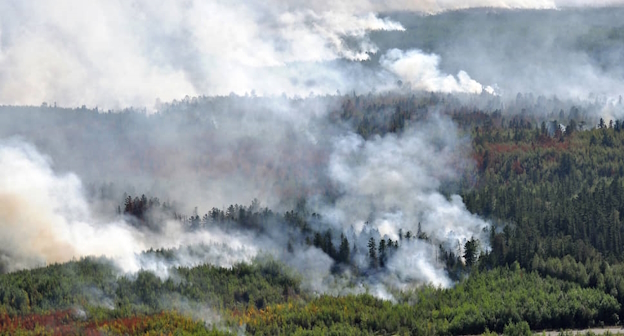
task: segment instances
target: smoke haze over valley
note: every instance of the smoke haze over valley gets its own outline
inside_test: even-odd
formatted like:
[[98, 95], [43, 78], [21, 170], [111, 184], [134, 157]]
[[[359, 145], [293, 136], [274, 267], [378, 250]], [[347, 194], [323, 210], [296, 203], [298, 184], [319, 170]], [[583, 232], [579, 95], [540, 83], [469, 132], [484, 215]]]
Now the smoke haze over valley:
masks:
[[[547, 0], [341, 1], [62, 1], [0, 1], [0, 273], [11, 273], [92, 256], [106, 256], [120, 278], [150, 272], [163, 281], [181, 282], [180, 268], [208, 264], [229, 268], [267, 258], [281, 262], [301, 276], [303, 289], [315, 295], [369, 294], [394, 303], [401, 302], [400, 295], [425, 285], [451, 289], [481, 257], [486, 258], [512, 235], [510, 229], [522, 223], [492, 216], [501, 206], [493, 194], [465, 199], [474, 190], [491, 192], [485, 180], [506, 167], [524, 175], [527, 164], [520, 165], [520, 154], [503, 162], [488, 161], [495, 151], [483, 144], [494, 139], [516, 144], [495, 147], [499, 152], [547, 147], [543, 166], [554, 160], [549, 147], [569, 149], [566, 136], [624, 116], [624, 43], [624, 1]], [[578, 176], [562, 164], [555, 183]], [[469, 209], [488, 202], [488, 213], [477, 213]], [[521, 147], [526, 132], [540, 139]], [[606, 136], [592, 139], [593, 144], [615, 142]], [[510, 176], [497, 181], [509, 186]]]
[[[156, 99], [166, 102], [186, 96], [242, 94], [281, 95], [333, 94], [337, 91], [363, 93], [394, 90], [396, 80], [413, 82], [414, 88], [430, 91], [480, 93], [481, 85], [497, 87], [512, 97], [519, 92], [587, 98], [586, 93], [612, 94], [618, 91], [622, 69], [616, 58], [622, 49], [618, 25], [621, 9], [601, 8], [607, 5], [617, 5], [618, 1], [476, 1], [364, 1], [355, 3], [318, 1], [286, 2], [162, 1], [157, 5], [142, 1], [114, 2], [109, 1], [44, 3], [37, 1], [6, 1], [1, 4], [2, 19], [0, 27], [0, 100], [6, 104], [39, 105], [42, 101], [66, 106], [82, 106], [119, 109], [131, 106], [155, 109]], [[488, 8], [469, 11], [453, 11], [470, 8]]]
[[[39, 262], [57, 262], [81, 255], [108, 254], [105, 244], [86, 243], [94, 250], [84, 251], [76, 246], [84, 229], [92, 230], [94, 218], [84, 217], [89, 210], [80, 178], [95, 186], [111, 182], [180, 202], [186, 214], [196, 206], [207, 207], [249, 203], [254, 197], [270, 207], [288, 209], [298, 198], [309, 197], [337, 228], [361, 230], [364, 222], [396, 240], [399, 228], [415, 231], [419, 221], [442, 242], [451, 237], [466, 241], [487, 226], [467, 213], [457, 196], [447, 200], [436, 192], [440, 182], [456, 179], [470, 163], [466, 138], [437, 138], [440, 134], [455, 135], [455, 126], [444, 118], [409, 127], [401, 134], [363, 139], [347, 124], [332, 123], [327, 117], [341, 106], [341, 98], [212, 98], [153, 105], [156, 100], [164, 102], [185, 96], [224, 94], [299, 95], [351, 92], [423, 90], [444, 93], [500, 94], [503, 102], [521, 92], [575, 97], [597, 88], [599, 94], [615, 94], [617, 86], [605, 84], [622, 82], [615, 76], [622, 71], [608, 56], [619, 51], [619, 45], [609, 45], [604, 55], [594, 55], [582, 49], [583, 38], [599, 29], [617, 31], [618, 27], [596, 26], [611, 10], [589, 10], [597, 22], [584, 18], [585, 27], [563, 31], [566, 23], [579, 22], [580, 9], [551, 10], [586, 5], [579, 2], [484, 2], [406, 3], [396, 2], [366, 3], [355, 6], [314, 2], [304, 4], [275, 2], [265, 4], [213, 2], [161, 3], [158, 7], [140, 3], [43, 4], [29, 1], [5, 3], [2, 13], [1, 101], [6, 104], [47, 104], [100, 106], [108, 109], [142, 105], [162, 116], [106, 115], [94, 124], [81, 125], [79, 120], [49, 120], [45, 110], [12, 112], [4, 107], [3, 136], [21, 139], [5, 153], [16, 155], [44, 173], [56, 184], [71, 175], [72, 187], [67, 186], [71, 209], [62, 209], [57, 190], [44, 191], [50, 216], [57, 216], [67, 228], [61, 229], [51, 221], [43, 232], [75, 231], [73, 239], [54, 237], [59, 247], [25, 252], [27, 258], [40, 258]], [[133, 253], [152, 246], [131, 230], [120, 235], [133, 241], [120, 244]], [[453, 20], [447, 37], [418, 39], [424, 31]], [[42, 127], [33, 128], [31, 122], [15, 125], [15, 112], [23, 115]], [[126, 230], [123, 223], [107, 224], [104, 233]], [[533, 56], [540, 61], [535, 71], [523, 64]], [[519, 43], [502, 45], [485, 37], [494, 36]], [[517, 72], [507, 78], [497, 77], [520, 68], [545, 74]], [[547, 57], [565, 66], [561, 71], [547, 66]], [[32, 180], [29, 174], [21, 176], [3, 175], [11, 181]], [[491, 7], [471, 12], [444, 12], [471, 7]], [[414, 14], [373, 14], [407, 9]], [[6, 218], [3, 222], [12, 227], [22, 220]], [[27, 142], [33, 143], [50, 158], [45, 159]], [[435, 276], [423, 280], [449, 285]], [[513, 58], [514, 51], [526, 50], [522, 58]], [[86, 128], [74, 131], [67, 122]], [[485, 79], [485, 87], [470, 76]], [[330, 201], [319, 196], [330, 192]], [[5, 237], [13, 242], [19, 234]], [[518, 22], [502, 21], [507, 16]], [[513, 25], [525, 27], [514, 31]]]

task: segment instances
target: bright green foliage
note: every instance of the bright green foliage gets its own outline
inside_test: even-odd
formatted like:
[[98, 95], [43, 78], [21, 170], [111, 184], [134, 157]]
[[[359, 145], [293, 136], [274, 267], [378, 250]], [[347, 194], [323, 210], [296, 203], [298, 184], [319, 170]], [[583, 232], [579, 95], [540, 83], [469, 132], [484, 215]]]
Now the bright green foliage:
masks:
[[231, 268], [223, 268], [207, 265], [190, 268], [181, 267], [170, 270], [171, 276], [164, 281], [151, 272], [141, 271], [131, 277], [118, 277], [116, 269], [105, 259], [84, 258], [80, 260], [33, 270], [0, 275], [0, 311], [11, 314], [38, 313], [54, 309], [68, 309], [76, 306], [91, 307], [93, 315], [129, 316], [138, 313], [151, 313], [183, 306], [184, 301], [200, 303], [213, 309], [243, 309], [249, 306], [261, 308], [268, 304], [284, 302], [290, 297], [296, 297], [300, 292], [298, 279], [292, 276], [281, 264], [271, 260], [259, 260], [252, 264], [238, 264]]
[[526, 321], [524, 321], [517, 323], [513, 323], [511, 322], [505, 326], [503, 333], [503, 335], [508, 336], [531, 336], [532, 334], [529, 325]]
[[[463, 255], [439, 249], [451, 277], [459, 281], [449, 290], [425, 286], [406, 293], [393, 293], [397, 302], [383, 301], [368, 295], [338, 297], [309, 295], [300, 291], [298, 278], [273, 260], [227, 269], [208, 266], [170, 270], [175, 275], [164, 281], [148, 271], [118, 278], [117, 271], [106, 260], [88, 259], [0, 276], [0, 312], [12, 318], [57, 309], [85, 308], [90, 320], [100, 322], [142, 316], [157, 316], [162, 310], [176, 309], [187, 315], [206, 305], [221, 315], [227, 325], [244, 328], [251, 334], [346, 335], [392, 334], [405, 335], [504, 333], [510, 335], [527, 335], [529, 330], [581, 328], [617, 324], [624, 315], [624, 134], [621, 121], [590, 120], [584, 107], [568, 106], [563, 109], [556, 100], [520, 96], [501, 110], [496, 98], [467, 107], [461, 99], [447, 95], [424, 93], [408, 96], [394, 94], [329, 98], [337, 108], [329, 116], [350, 126], [364, 138], [401, 132], [413, 123], [430, 118], [432, 109], [452, 118], [471, 146], [472, 166], [468, 166], [460, 182], [441, 186], [441, 193], [460, 192], [468, 210], [493, 222], [488, 241], [463, 241]], [[158, 206], [193, 230], [221, 226], [260, 231], [278, 220], [293, 227], [284, 250], [294, 253], [306, 244], [316, 246], [340, 264], [350, 264], [352, 247], [367, 250], [371, 268], [382, 274], [386, 262], [392, 257], [393, 241], [370, 239], [367, 246], [356, 246], [343, 236], [333, 242], [342, 232], [314, 231], [320, 215], [306, 213], [305, 200], [298, 201], [295, 210], [280, 215], [254, 202], [251, 206], [230, 205], [225, 211], [214, 208], [203, 216], [182, 217], [173, 207], [150, 197], [127, 197], [116, 211], [137, 217], [137, 224], [150, 226], [145, 211]], [[132, 113], [113, 115], [68, 111], [84, 118], [83, 123], [115, 130], [128, 119], [139, 126], [161, 117], [183, 125], [210, 122], [210, 114], [200, 111], [201, 103], [184, 114], [171, 110], [150, 118]], [[30, 122], [19, 122], [23, 132], [38, 131], [39, 109], [22, 117]], [[431, 238], [419, 227], [418, 232], [400, 232], [398, 241]], [[208, 332], [189, 323], [189, 329], [152, 328], [164, 332]], [[305, 178], [284, 178], [295, 191]], [[213, 104], [230, 104], [229, 98], [218, 98]], [[91, 137], [108, 132], [88, 132]], [[71, 127], [76, 130], [87, 130], [93, 127]], [[481, 255], [481, 247], [492, 247]], [[174, 252], [155, 251], [165, 256]], [[6, 112], [3, 120], [14, 117]]]
[[279, 305], [252, 312], [241, 320], [247, 324], [247, 331], [266, 335], [281, 333], [290, 334], [306, 330], [314, 334], [321, 334], [344, 329], [350, 334], [479, 334], [487, 329], [500, 332], [514, 330], [525, 331], [529, 326], [535, 329], [583, 327], [601, 322], [614, 323], [611, 319], [621, 308], [616, 299], [595, 289], [584, 289], [572, 283], [552, 278], [542, 278], [536, 273], [528, 273], [521, 269], [515, 270], [499, 269], [483, 273], [474, 273], [451, 289], [440, 289], [429, 287], [417, 290], [401, 298], [397, 304], [377, 299], [367, 295], [341, 297], [323, 296], [308, 303], [288, 306]]

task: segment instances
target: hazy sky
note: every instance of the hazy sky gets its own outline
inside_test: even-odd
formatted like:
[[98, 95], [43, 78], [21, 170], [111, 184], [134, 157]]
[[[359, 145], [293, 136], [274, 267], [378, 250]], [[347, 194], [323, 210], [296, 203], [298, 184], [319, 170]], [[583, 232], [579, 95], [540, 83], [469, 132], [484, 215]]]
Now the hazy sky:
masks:
[[[438, 13], [445, 10], [478, 7], [523, 8], [549, 9], [568, 6], [592, 6], [621, 4], [623, 1], [484, 0], [462, 1], [441, 0], [409, 1], [394, 0], [334, 1], [321, 0], [311, 1], [201, 1], [197, 0], [181, 1], [91, 1], [67, 0], [61, 1], [9, 0], [0, 2], [0, 104], [27, 104], [38, 105], [45, 101], [66, 106], [99, 106], [103, 108], [120, 108], [130, 106], [153, 107], [156, 99], [168, 101], [186, 96], [255, 92], [259, 94], [295, 94], [305, 96], [311, 93], [334, 93], [338, 90], [356, 89], [362, 91], [384, 88], [384, 79], [393, 83], [395, 74], [382, 71], [372, 76], [354, 64], [338, 66], [328, 61], [343, 59], [354, 61], [365, 60], [378, 49], [368, 37], [369, 32], [377, 30], [403, 30], [403, 25], [376, 13], [395, 11], [416, 11], [426, 13]], [[442, 74], [432, 79], [419, 77], [413, 79], [433, 82], [443, 80], [455, 81], [454, 86], [463, 86], [457, 73]], [[416, 72], [436, 75], [436, 68]], [[427, 61], [438, 56], [425, 54], [419, 59]], [[420, 88], [436, 90], [439, 86], [415, 85]], [[464, 85], [475, 74], [464, 73]], [[411, 56], [419, 53], [402, 50]]]

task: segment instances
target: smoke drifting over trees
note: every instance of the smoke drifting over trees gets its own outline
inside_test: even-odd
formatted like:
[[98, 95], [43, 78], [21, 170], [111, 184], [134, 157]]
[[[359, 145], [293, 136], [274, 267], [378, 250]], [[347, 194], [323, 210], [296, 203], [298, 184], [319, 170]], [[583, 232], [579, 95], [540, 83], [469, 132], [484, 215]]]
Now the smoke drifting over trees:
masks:
[[[430, 90], [480, 92], [479, 85], [498, 86], [508, 94], [531, 91], [560, 95], [570, 89], [574, 98], [589, 88], [602, 93], [617, 84], [609, 69], [603, 69], [586, 60], [593, 55], [623, 72], [613, 60], [622, 46], [594, 48], [582, 45], [584, 41], [601, 42], [594, 34], [608, 36], [619, 11], [596, 9], [589, 13], [572, 9], [505, 13], [504, 9], [552, 9], [591, 5], [597, 7], [619, 3], [615, 1], [496, 1], [363, 1], [353, 2], [272, 0], [264, 3], [248, 2], [161, 1], [156, 5], [146, 1], [116, 2], [111, 1], [46, 3], [38, 1], [4, 1], [0, 8], [2, 12], [0, 58], [0, 99], [3, 103], [37, 105], [44, 101], [65, 106], [98, 106], [105, 109], [138, 106], [153, 110], [155, 100], [169, 101], [187, 96], [241, 94], [247, 93], [306, 96], [311, 92], [318, 94], [355, 91], [362, 93], [392, 89], [397, 79], [412, 81], [415, 87]], [[500, 15], [448, 13], [443, 11], [484, 7], [504, 10]], [[377, 14], [376, 13], [417, 12], [411, 16]], [[395, 72], [400, 64], [410, 64], [411, 70]], [[379, 40], [373, 32], [393, 32]], [[380, 67], [376, 59], [385, 54], [385, 66]], [[371, 59], [372, 67], [355, 62]], [[437, 32], [429, 37], [419, 38], [432, 29]], [[438, 62], [449, 71], [438, 70]], [[428, 17], [422, 13], [443, 13]], [[459, 73], [457, 80], [448, 77]], [[386, 51], [400, 47], [402, 51]]]
[[[266, 2], [190, 1], [79, 2], [5, 1], [0, 8], [0, 140], [0, 272], [11, 272], [93, 255], [110, 257], [122, 274], [147, 270], [166, 280], [172, 267], [210, 264], [228, 267], [268, 254], [303, 274], [303, 288], [317, 293], [342, 294], [369, 292], [382, 299], [395, 300], [392, 292], [426, 284], [450, 288], [462, 275], [455, 265], [469, 269], [492, 250], [490, 239], [501, 229], [469, 211], [458, 193], [458, 185], [472, 183], [470, 174], [488, 163], [489, 154], [472, 152], [473, 131], [455, 123], [468, 113], [484, 109], [500, 124], [481, 125], [488, 131], [503, 124], [501, 112], [522, 114], [521, 127], [533, 132], [532, 115], [561, 113], [560, 122], [622, 115], [623, 68], [619, 61], [624, 48], [623, 26], [612, 18], [624, 13], [623, 8], [595, 8], [618, 2], [558, 1], [286, 1], [274, 0]], [[553, 121], [538, 136], [563, 139], [574, 130]]]
[[[60, 161], [61, 172], [54, 172], [55, 163], [21, 141], [13, 140], [3, 146], [3, 169], [21, 173], [5, 174], [5, 199], [23, 202], [7, 213], [4, 238], [9, 242], [19, 241], [26, 220], [36, 213], [42, 219], [28, 222], [29, 242], [5, 250], [5, 269], [10, 270], [67, 260], [82, 255], [105, 255], [116, 257], [124, 270], [168, 268], [164, 266], [152, 266], [136, 254], [148, 248], [173, 247], [182, 245], [226, 243], [231, 250], [214, 248], [212, 252], [225, 254], [223, 266], [246, 260], [259, 252], [280, 254], [283, 260], [304, 270], [313, 268], [312, 258], [322, 268], [313, 275], [329, 275], [335, 255], [324, 249], [329, 256], [310, 258], [309, 253], [319, 255], [303, 242], [314, 238], [305, 230], [292, 230], [283, 218], [276, 217], [264, 222], [258, 234], [240, 227], [228, 229], [217, 225], [191, 233], [170, 215], [159, 216], [158, 212], [145, 215], [163, 218], [157, 227], [138, 226], [129, 218], [110, 216], [121, 200], [123, 187], [151, 191], [162, 198], [180, 202], [178, 212], [189, 215], [194, 207], [200, 207], [197, 220], [212, 207], [230, 204], [244, 204], [255, 198], [274, 209], [290, 210], [298, 200], [307, 199], [307, 205], [297, 214], [317, 232], [332, 231], [336, 240], [342, 232], [348, 239], [347, 246], [360, 248], [361, 253], [352, 253], [353, 263], [363, 269], [367, 268], [365, 245], [368, 238], [399, 240], [399, 230], [414, 232], [421, 229], [429, 234], [430, 241], [405, 242], [399, 251], [388, 258], [388, 270], [408, 259], [423, 258], [412, 267], [414, 274], [400, 276], [400, 280], [449, 285], [442, 262], [435, 261], [438, 244], [452, 250], [472, 237], [481, 238], [486, 223], [466, 211], [457, 195], [448, 200], [437, 191], [441, 183], [457, 181], [463, 169], [472, 164], [465, 153], [468, 139], [457, 137], [454, 124], [447, 118], [431, 114], [431, 120], [412, 126], [408, 124], [402, 134], [383, 133], [366, 140], [353, 131], [349, 121], [340, 118], [331, 124], [327, 112], [314, 111], [319, 106], [332, 106], [338, 98], [312, 99], [300, 102], [283, 99], [232, 97], [183, 103], [165, 108], [166, 112], [146, 117], [137, 112], [118, 114], [86, 114], [78, 130], [72, 125], [53, 125], [49, 119], [72, 112], [50, 108], [3, 108], [2, 115], [11, 119], [21, 112], [20, 123], [36, 131], [42, 121], [65, 136], [69, 143], [43, 143], [47, 136], [25, 130], [20, 135], [42, 145]], [[119, 119], [126, 124], [134, 118], [141, 120], [124, 131], [118, 129], [91, 135], [92, 139], [77, 143], [84, 130], [103, 126], [108, 118]], [[89, 193], [75, 174], [67, 175], [63, 170], [73, 170], [84, 176], [94, 186]], [[140, 219], [145, 217], [126, 203], [123, 213]], [[179, 265], [194, 265], [200, 258], [178, 258]], [[224, 209], [226, 217], [241, 220], [237, 210]], [[287, 244], [296, 244], [296, 254], [282, 253]], [[3, 124], [13, 132], [17, 124], [3, 118]], [[41, 246], [40, 251], [21, 250], [20, 246]], [[319, 214], [323, 220], [308, 219], [312, 212]], [[93, 152], [100, 153], [100, 158], [87, 159]], [[142, 155], [141, 163], [136, 167], [136, 154]], [[36, 243], [35, 239], [44, 239], [49, 246]], [[427, 273], [421, 274], [421, 267], [427, 267]], [[115, 183], [105, 192], [108, 182]], [[138, 139], [128, 142], [130, 135]], [[168, 147], [181, 149], [169, 152]], [[332, 242], [337, 250], [340, 243]]]

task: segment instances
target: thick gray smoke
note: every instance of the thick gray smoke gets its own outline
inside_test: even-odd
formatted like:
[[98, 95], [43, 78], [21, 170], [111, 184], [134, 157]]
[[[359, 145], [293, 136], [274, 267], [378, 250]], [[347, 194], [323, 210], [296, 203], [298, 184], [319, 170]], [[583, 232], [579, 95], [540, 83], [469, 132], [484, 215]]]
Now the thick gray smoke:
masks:
[[[620, 65], [613, 62], [621, 48], [617, 46], [596, 54], [593, 36], [616, 36], [620, 29], [611, 17], [605, 29], [593, 24], [610, 15], [597, 11], [586, 26], [576, 12], [554, 10], [565, 6], [610, 5], [618, 2], [530, 0], [418, 1], [198, 1], [59, 1], [0, 1], [0, 104], [52, 104], [120, 109], [130, 106], [148, 107], [156, 115], [102, 113], [96, 123], [91, 110], [1, 107], [0, 138], [22, 137], [0, 143], [0, 270], [12, 271], [88, 255], [109, 255], [126, 273], [146, 268], [165, 278], [170, 266], [191, 266], [206, 262], [229, 266], [267, 252], [302, 271], [310, 289], [332, 293], [359, 292], [363, 284], [379, 297], [390, 298], [389, 288], [404, 288], [415, 283], [452, 284], [437, 257], [438, 245], [454, 251], [472, 237], [479, 238], [486, 249], [485, 222], [467, 211], [458, 195], [446, 196], [439, 191], [441, 184], [454, 181], [468, 165], [469, 140], [458, 137], [454, 123], [437, 116], [422, 124], [408, 124], [402, 133], [364, 138], [334, 115], [344, 100], [323, 94], [400, 90], [412, 94], [417, 90], [485, 95], [534, 90], [549, 95], [581, 96], [591, 88], [609, 96], [622, 88]], [[212, 207], [247, 203], [256, 197], [269, 207], [286, 211], [300, 197], [309, 198], [311, 208], [323, 216], [321, 231], [330, 228], [345, 235], [361, 249], [352, 258], [362, 270], [368, 265], [365, 248], [368, 238], [400, 240], [399, 232], [422, 230], [430, 239], [405, 241], [389, 259], [385, 270], [362, 275], [336, 277], [331, 274], [332, 259], [319, 249], [302, 245], [294, 252], [283, 251], [288, 242], [305, 240], [278, 222], [260, 236], [240, 230], [211, 229], [189, 232], [170, 220], [157, 230], [136, 228], [122, 215], [102, 216], [117, 205], [106, 199], [90, 204], [85, 185], [113, 181], [121, 191], [129, 184], [138, 191], [181, 202], [185, 214], [198, 205], [202, 214]], [[571, 13], [564, 22], [571, 30], [546, 20], [544, 38], [524, 33], [541, 15], [556, 18], [559, 12]], [[172, 261], [139, 253], [150, 248], [177, 248]], [[548, 11], [507, 11], [444, 12], [475, 7], [511, 9], [544, 9]], [[493, 45], [492, 39], [499, 34], [521, 44]], [[554, 58], [536, 50], [557, 51]], [[506, 17], [520, 17], [507, 26]], [[242, 96], [215, 97], [233, 92]], [[561, 30], [571, 34], [560, 40]], [[386, 108], [375, 108], [382, 117]]]
[[[9, 0], [0, 3], [0, 103], [38, 105], [43, 102], [54, 103], [64, 106], [98, 106], [105, 109], [138, 106], [152, 109], [156, 100], [168, 101], [190, 95], [226, 95], [231, 93], [283, 94], [306, 96], [311, 92], [322, 94], [355, 90], [366, 92], [372, 89], [385, 90], [395, 81], [395, 76], [375, 70], [363, 69], [356, 63], [333, 63], [341, 59], [353, 61], [367, 60], [380, 49], [368, 36], [371, 31], [405, 31], [404, 24], [374, 13], [401, 11], [428, 13], [479, 7], [530, 9], [551, 9], [569, 6], [598, 6], [618, 4], [622, 1], [505, 0], [443, 1], [297, 1], [276, 0], [261, 2], [239, 1], [131, 1], [64, 1], [58, 2]], [[460, 72], [456, 83], [439, 83], [450, 80], [446, 74], [438, 74], [436, 56], [425, 53], [419, 58], [426, 63], [417, 64], [412, 61], [421, 51], [412, 51], [404, 55], [394, 52], [387, 56], [395, 69], [402, 64], [397, 57], [404, 56], [411, 66], [424, 66], [423, 70], [409, 70], [414, 87], [444, 91], [479, 91], [480, 86], [464, 72]], [[404, 80], [404, 69], [395, 75]], [[425, 80], [424, 85], [413, 81]]]
[[[505, 10], [485, 9], [448, 12], [427, 16], [402, 12], [393, 13], [389, 16], [402, 24], [406, 30], [405, 34], [375, 32], [370, 36], [380, 49], [379, 55], [391, 53], [407, 54], [409, 49], [423, 50], [414, 53], [413, 60], [424, 60], [427, 55], [437, 62], [437, 70], [443, 74], [457, 74], [463, 71], [473, 80], [484, 85], [496, 88], [495, 92], [508, 102], [516, 98], [517, 93], [531, 93], [537, 96], [584, 100], [600, 98], [615, 100], [624, 92], [624, 68], [620, 60], [624, 50], [624, 42], [620, 17], [624, 14], [624, 7], [610, 8], [569, 8], [558, 10]], [[407, 67], [412, 77], [427, 79], [430, 75], [414, 67]], [[431, 84], [426, 86], [410, 79], [415, 87], [436, 88]], [[382, 62], [388, 63], [388, 57], [380, 56]], [[461, 76], [457, 75], [456, 82], [461, 83]]]
[[[309, 180], [311, 200], [325, 188], [337, 188], [339, 195], [335, 203], [312, 202], [325, 219], [326, 227], [345, 234], [362, 251], [353, 255], [355, 263], [363, 269], [367, 268], [366, 244], [369, 237], [398, 239], [399, 230], [416, 232], [420, 226], [432, 241], [406, 241], [388, 262], [388, 270], [371, 284], [365, 279], [356, 280], [382, 290], [387, 284], [400, 289], [415, 283], [431, 283], [442, 286], [451, 285], [435, 252], [439, 244], [453, 251], [473, 236], [487, 243], [482, 233], [487, 224], [467, 211], [457, 195], [447, 199], [437, 191], [441, 183], [455, 180], [466, 165], [467, 141], [456, 137], [455, 125], [443, 118], [434, 118], [429, 122], [409, 128], [399, 136], [391, 134], [366, 140], [349, 131], [330, 130], [311, 125], [305, 134], [292, 136], [289, 141], [300, 144], [305, 155], [317, 154], [322, 166], [306, 167], [317, 180]], [[315, 247], [298, 247], [294, 254], [285, 251], [285, 247], [291, 240], [303, 242], [302, 232], [287, 228], [286, 223], [274, 223], [261, 235], [243, 230], [223, 231], [217, 227], [190, 232], [176, 221], [168, 221], [157, 231], [134, 227], [120, 217], [104, 220], [95, 214], [85, 196], [85, 192], [77, 175], [54, 172], [52, 160], [38, 153], [35, 148], [20, 141], [4, 141], [0, 147], [0, 167], [4, 179], [0, 185], [4, 205], [2, 211], [2, 246], [3, 270], [10, 271], [64, 261], [87, 255], [105, 255], [113, 258], [125, 273], [147, 268], [163, 278], [169, 276], [169, 268], [175, 266], [192, 266], [205, 263], [227, 266], [243, 261], [249, 261], [259, 254], [272, 254], [306, 274], [307, 286], [316, 291], [342, 293], [348, 285], [330, 275], [333, 260]], [[218, 174], [221, 187], [244, 191], [246, 185], [253, 189], [253, 173], [244, 183], [207, 166], [205, 174]], [[154, 255], [139, 253], [150, 248], [176, 248], [175, 258], [166, 260]], [[274, 168], [304, 169], [309, 161], [292, 157], [295, 161]], [[283, 149], [281, 144], [268, 141], [261, 148], [272, 156]], [[229, 139], [235, 144], [242, 135], [234, 132]], [[267, 174], [265, 178], [279, 180], [277, 175]], [[249, 164], [248, 159], [241, 158], [243, 164]], [[108, 169], [104, 163], [99, 169]], [[223, 148], [228, 152], [236, 148]]]
[[[401, 241], [402, 245], [397, 254], [389, 260], [389, 272], [403, 282], [431, 283], [440, 286], [448, 286], [452, 283], [444, 274], [443, 265], [436, 256], [438, 245], [452, 251], [473, 237], [487, 243], [487, 235], [482, 231], [489, 226], [486, 222], [468, 212], [459, 196], [453, 195], [448, 199], [438, 192], [441, 183], [456, 180], [458, 176], [470, 163], [464, 156], [469, 151], [468, 142], [457, 137], [454, 124], [447, 119], [437, 118], [410, 128], [399, 135], [391, 134], [366, 141], [356, 134], [343, 135], [337, 140], [329, 165], [329, 173], [343, 193], [332, 207], [323, 211], [338, 225], [343, 225], [346, 232], [351, 226], [355, 234], [378, 232], [377, 241], [382, 237], [400, 241], [399, 231], [417, 233], [420, 228], [431, 240]], [[360, 267], [366, 267], [369, 258], [360, 258]]]
[[0, 191], [2, 207], [0, 222], [2, 233], [0, 237], [2, 266], [5, 271], [10, 271], [44, 265], [48, 263], [66, 261], [82, 255], [103, 254], [111, 255], [127, 253], [136, 248], [140, 249], [146, 246], [136, 246], [135, 233], [127, 229], [123, 223], [113, 223], [105, 229], [95, 227], [90, 216], [88, 205], [81, 193], [81, 186], [79, 178], [73, 174], [59, 175], [55, 174], [50, 167], [49, 159], [40, 155], [33, 147], [17, 141], [4, 141], [0, 146], [0, 166], [1, 174]]
[[0, 102], [11, 104], [39, 104], [44, 101], [65, 106], [96, 105], [106, 108], [121, 108], [129, 106], [153, 106], [156, 99], [165, 101], [203, 94], [222, 95], [255, 91], [259, 94], [286, 94], [333, 93], [338, 89], [349, 88], [340, 71], [326, 62], [338, 59], [364, 60], [377, 50], [366, 34], [374, 30], [404, 30], [400, 24], [369, 13], [325, 10], [315, 11], [305, 6], [285, 6], [278, 1], [258, 2], [204, 1], [141, 1], [125, 2], [97, 1], [93, 2], [71, 1], [52, 3], [41, 1], [10, 1], [0, 3]]
[[[165, 277], [168, 268], [177, 265], [192, 265], [206, 262], [227, 267], [242, 261], [249, 261], [258, 252], [247, 244], [250, 239], [244, 236], [232, 237], [219, 231], [192, 233], [186, 232], [176, 223], [168, 223], [159, 234], [134, 228], [121, 219], [113, 222], [102, 222], [94, 217], [84, 194], [80, 179], [75, 174], [57, 174], [51, 167], [51, 159], [40, 154], [31, 146], [21, 141], [13, 140], [0, 142], [0, 227], [2, 231], [0, 238], [0, 271], [10, 271], [36, 267], [90, 255], [112, 257], [124, 272], [135, 272], [141, 269], [149, 269]], [[155, 260], [149, 260], [149, 256], [143, 256], [139, 253], [152, 247], [161, 248], [174, 248], [186, 245], [201, 245], [194, 252], [184, 249], [177, 253], [177, 260], [164, 266]], [[218, 244], [225, 241], [229, 242], [227, 247]]]

